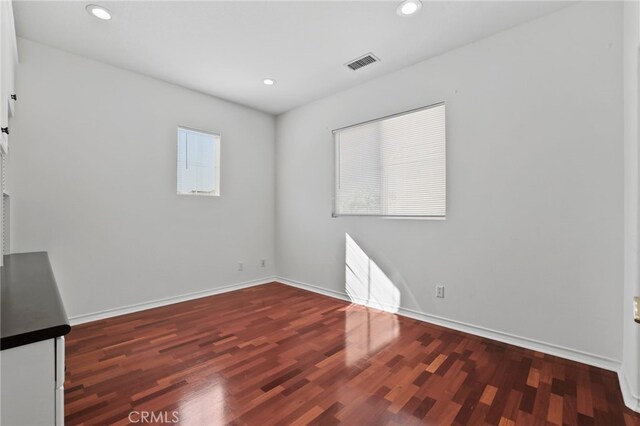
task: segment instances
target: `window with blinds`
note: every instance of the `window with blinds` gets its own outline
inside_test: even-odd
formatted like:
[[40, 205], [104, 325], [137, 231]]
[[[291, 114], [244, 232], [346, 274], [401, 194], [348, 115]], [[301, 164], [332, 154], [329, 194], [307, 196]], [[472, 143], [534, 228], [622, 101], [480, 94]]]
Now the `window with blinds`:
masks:
[[184, 195], [200, 195], [217, 196], [221, 194], [219, 190], [220, 140], [220, 135], [184, 128], [178, 128], [177, 139], [177, 193]]
[[335, 183], [334, 216], [350, 215], [408, 217], [444, 217], [446, 213], [446, 153], [445, 104], [435, 105], [340, 129], [334, 131], [335, 153]]

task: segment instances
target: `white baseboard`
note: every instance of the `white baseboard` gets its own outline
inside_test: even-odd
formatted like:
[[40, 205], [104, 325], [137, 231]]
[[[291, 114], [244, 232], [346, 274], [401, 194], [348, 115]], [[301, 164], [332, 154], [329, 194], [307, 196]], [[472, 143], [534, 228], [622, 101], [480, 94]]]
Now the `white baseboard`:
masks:
[[[548, 354], [594, 366], [616, 372], [620, 370], [621, 365], [620, 361], [594, 354], [550, 343], [540, 341], [471, 324], [405, 308], [387, 309], [383, 310], [394, 311], [399, 315], [486, 338]], [[298, 288], [340, 299], [349, 302], [353, 302], [346, 293], [330, 290], [306, 283], [277, 276], [276, 281]], [[381, 306], [373, 306], [378, 310]]]
[[[396, 308], [392, 306], [381, 306], [374, 306], [375, 308], [381, 309], [414, 319], [494, 340], [552, 355], [593, 366], [616, 372], [618, 376], [622, 395], [626, 406], [632, 410], [640, 413], [640, 397], [633, 392], [624, 372], [620, 361], [606, 357], [582, 351], [503, 332], [434, 315], [405, 308]], [[276, 281], [294, 287], [342, 300], [351, 303], [366, 304], [366, 300], [352, 300], [347, 293], [327, 289], [314, 285], [277, 276]]]
[[196, 292], [140, 303], [130, 305], [118, 308], [104, 310], [97, 312], [79, 315], [68, 318], [72, 326], [80, 324], [112, 317], [154, 308], [200, 298], [265, 284], [278, 280], [275, 276], [265, 278], [219, 287], [212, 289]]
[[346, 293], [336, 291], [324, 288], [294, 280], [286, 278], [280, 277], [276, 277], [275, 280], [283, 284], [298, 288], [320, 294], [330, 297], [339, 299], [351, 303], [352, 301]]
[[[640, 397], [632, 392], [621, 365], [620, 361], [586, 352], [491, 329], [401, 307], [393, 310], [392, 307], [374, 306], [378, 309], [393, 311], [399, 315], [497, 341], [552, 355], [612, 371], [617, 372], [624, 401], [626, 406], [635, 411], [640, 412]], [[275, 281], [283, 284], [352, 303], [352, 299], [345, 293], [282, 277], [273, 276], [260, 279], [224, 286], [213, 289], [145, 302], [108, 310], [71, 317], [70, 322], [72, 326], [84, 323], [168, 305], [269, 283]], [[356, 301], [364, 305], [366, 301]]]
[[632, 390], [630, 385], [622, 368], [618, 369], [618, 376], [622, 394], [626, 406], [631, 409], [637, 412], [640, 412], [640, 396], [636, 395]]

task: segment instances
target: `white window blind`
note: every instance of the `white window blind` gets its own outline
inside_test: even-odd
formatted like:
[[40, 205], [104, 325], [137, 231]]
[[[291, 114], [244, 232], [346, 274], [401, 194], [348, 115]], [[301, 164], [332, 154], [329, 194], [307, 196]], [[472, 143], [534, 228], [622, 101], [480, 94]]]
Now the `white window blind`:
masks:
[[183, 128], [178, 128], [177, 157], [177, 194], [204, 195], [219, 195], [219, 167], [220, 139], [219, 135]]
[[336, 162], [334, 216], [354, 215], [413, 217], [444, 217], [446, 213], [446, 153], [445, 104], [438, 104], [432, 106], [368, 122], [334, 131]]

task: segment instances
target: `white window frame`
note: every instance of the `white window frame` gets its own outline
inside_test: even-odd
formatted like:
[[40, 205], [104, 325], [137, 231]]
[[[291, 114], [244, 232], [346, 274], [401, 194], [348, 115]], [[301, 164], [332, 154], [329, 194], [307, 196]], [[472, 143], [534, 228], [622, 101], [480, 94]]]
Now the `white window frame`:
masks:
[[[182, 196], [195, 196], [216, 197], [220, 196], [220, 168], [221, 160], [220, 155], [221, 147], [221, 134], [216, 132], [207, 131], [179, 125], [176, 130], [176, 194]], [[182, 130], [193, 133], [197, 133], [209, 136], [214, 136], [214, 162], [213, 168], [214, 178], [214, 190], [211, 192], [193, 192], [189, 193], [183, 192], [179, 192], [177, 187], [178, 179], [178, 173], [177, 169], [178, 165], [178, 155], [179, 143], [178, 132]]]
[[340, 179], [340, 149], [336, 140], [336, 133], [340, 131], [373, 123], [396, 117], [405, 115], [437, 107], [446, 106], [444, 101], [433, 104], [377, 118], [332, 130], [334, 150], [334, 180], [333, 191], [332, 214], [332, 218], [345, 217], [371, 217], [397, 219], [418, 219], [445, 220], [447, 215], [446, 206], [447, 193], [446, 170], [446, 147], [447, 143], [446, 132], [446, 109], [445, 112], [445, 151], [443, 160], [444, 162], [444, 191], [445, 213], [436, 215], [401, 215], [379, 214], [347, 213], [338, 213], [337, 196]]

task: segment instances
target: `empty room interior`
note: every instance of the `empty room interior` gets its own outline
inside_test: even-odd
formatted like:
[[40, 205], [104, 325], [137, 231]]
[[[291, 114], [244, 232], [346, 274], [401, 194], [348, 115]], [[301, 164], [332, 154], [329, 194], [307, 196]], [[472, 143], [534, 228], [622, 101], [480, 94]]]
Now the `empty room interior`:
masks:
[[0, 0], [1, 299], [0, 422], [3, 426], [167, 424], [204, 425], [640, 425], [640, 67], [640, 1], [446, 1], [424, 0], [340, 1], [50, 1]]

